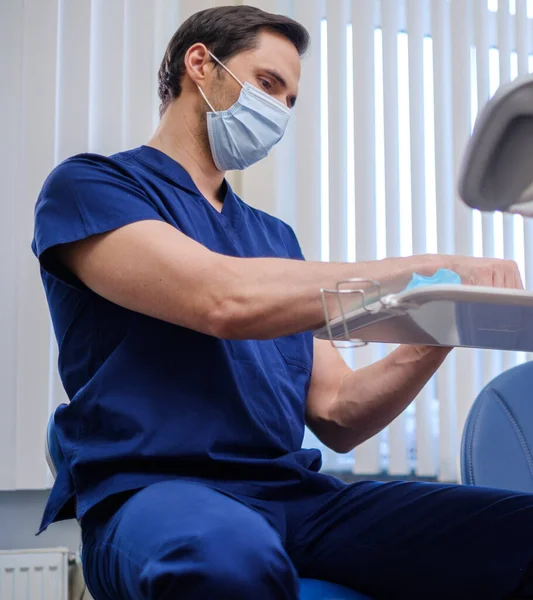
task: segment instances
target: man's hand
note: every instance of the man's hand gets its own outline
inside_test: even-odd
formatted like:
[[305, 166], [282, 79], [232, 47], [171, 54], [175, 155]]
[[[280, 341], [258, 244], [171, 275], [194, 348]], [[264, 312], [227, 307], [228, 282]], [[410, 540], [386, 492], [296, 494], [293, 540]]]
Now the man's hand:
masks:
[[516, 261], [488, 258], [477, 258], [457, 256], [452, 256], [452, 262], [451, 269], [460, 275], [463, 283], [468, 285], [485, 286], [491, 287], [523, 289], [524, 288], [519, 269]]

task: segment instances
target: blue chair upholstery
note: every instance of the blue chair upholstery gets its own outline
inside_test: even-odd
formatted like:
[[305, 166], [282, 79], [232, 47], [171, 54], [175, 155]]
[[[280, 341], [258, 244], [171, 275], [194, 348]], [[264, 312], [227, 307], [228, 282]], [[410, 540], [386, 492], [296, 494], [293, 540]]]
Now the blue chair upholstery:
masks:
[[493, 487], [533, 493], [533, 403], [531, 398], [533, 386], [533, 363], [525, 363], [509, 370], [497, 377], [485, 387], [474, 403], [470, 412], [463, 432], [461, 454], [461, 469], [462, 481], [466, 484]]
[[[308, 579], [301, 579], [301, 587], [300, 600], [373, 600], [368, 597], [341, 586], [324, 581]], [[64, 460], [64, 457], [55, 428], [55, 412], [49, 417], [45, 441], [45, 454], [48, 465], [55, 478]]]
[[55, 478], [64, 460], [64, 457], [55, 428], [55, 412], [51, 414], [48, 422], [45, 441], [45, 452], [46, 460], [50, 470]]

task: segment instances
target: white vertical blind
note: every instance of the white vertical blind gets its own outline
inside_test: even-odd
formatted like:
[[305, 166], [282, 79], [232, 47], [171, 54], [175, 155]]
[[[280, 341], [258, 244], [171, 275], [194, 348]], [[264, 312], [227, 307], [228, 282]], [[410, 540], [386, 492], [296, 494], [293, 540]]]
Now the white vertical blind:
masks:
[[55, 161], [59, 162], [88, 147], [90, 126], [89, 120], [91, 46], [90, 28], [86, 26], [91, 20], [91, 4], [86, 2], [77, 3], [67, 2], [61, 2], [59, 6], [58, 25], [58, 60], [56, 118], [56, 152]]
[[[217, 5], [222, 5], [225, 3], [212, 0], [172, 0], [179, 8], [179, 23], [181, 23], [197, 12], [203, 10], [210, 8]], [[243, 2], [232, 2], [237, 4], [243, 4]], [[250, 4], [254, 4], [251, 1]]]
[[[43, 294], [35, 260], [29, 251], [28, 241], [32, 238], [34, 201], [45, 177], [55, 163], [55, 134], [57, 47], [57, 0], [25, 0], [24, 5], [24, 26], [22, 66], [22, 121], [20, 157], [26, 157], [19, 174], [21, 185], [17, 202], [20, 220], [17, 225], [17, 306], [18, 312], [16, 354], [16, 385], [17, 401], [15, 471], [17, 488], [32, 488], [37, 480], [43, 486], [44, 464], [42, 452], [35, 444], [35, 439], [42, 439], [43, 431], [40, 424], [46, 421], [48, 410], [50, 331], [46, 304], [42, 302]], [[42, 299], [36, 306], [35, 298]]]
[[[412, 247], [414, 255], [427, 253], [427, 220], [426, 201], [427, 197], [426, 180], [427, 169], [425, 140], [426, 136], [425, 121], [424, 68], [424, 17], [428, 10], [422, 10], [419, 0], [407, 0], [407, 23], [409, 78], [409, 102], [411, 170], [412, 230]], [[434, 396], [432, 380], [421, 392], [416, 400], [416, 442], [417, 451], [416, 473], [421, 476], [433, 476], [437, 469], [437, 459], [433, 436], [432, 417]]]
[[[460, 161], [471, 131], [471, 97], [472, 91], [470, 62], [473, 39], [472, 30], [472, 3], [461, 0], [450, 0], [451, 16], [451, 31], [453, 31], [453, 41], [451, 45], [452, 67], [453, 137], [453, 172], [447, 175], [456, 182], [459, 173]], [[457, 409], [456, 431], [461, 433], [470, 406], [479, 388], [478, 379], [478, 351], [459, 349], [455, 352], [456, 364], [455, 397]], [[455, 213], [454, 226], [455, 252], [464, 255], [473, 255], [473, 212], [455, 195], [452, 209]]]
[[[399, 124], [398, 59], [399, 3], [395, 0], [382, 0], [381, 7], [382, 70], [383, 74], [383, 123], [387, 141], [383, 140], [384, 152], [385, 221], [386, 225], [386, 254], [393, 256], [401, 256], [401, 225], [402, 215], [400, 203], [400, 172]], [[388, 428], [388, 443], [390, 454], [388, 469], [390, 474], [404, 474], [409, 472], [407, 446], [408, 442], [406, 416], [404, 412]]]
[[294, 18], [304, 25], [310, 33], [312, 42], [302, 66], [302, 77], [299, 88], [299, 98], [294, 117], [294, 127], [297, 146], [294, 154], [296, 163], [295, 169], [296, 191], [292, 203], [296, 205], [296, 226], [303, 252], [308, 260], [321, 260], [322, 241], [321, 236], [321, 118], [321, 24], [324, 13], [323, 3], [317, 0], [318, 6], [316, 10], [309, 10], [309, 0], [294, 0]]
[[153, 67], [153, 58], [155, 43], [155, 22], [156, 13], [152, 4], [141, 0], [125, 0], [124, 11], [124, 61], [122, 142], [121, 147], [136, 147], [146, 142], [151, 135], [153, 128], [153, 90], [157, 88], [157, 72]]
[[[328, 99], [322, 107], [328, 133], [327, 158], [324, 168], [328, 178], [322, 183], [327, 190], [327, 196], [322, 198], [327, 214], [327, 226], [324, 222], [324, 228], [328, 227], [326, 259], [337, 262], [347, 261], [350, 253], [347, 220], [349, 216], [348, 204], [350, 200], [348, 189], [349, 174], [354, 165], [348, 165], [348, 141], [351, 137], [348, 120], [349, 111], [348, 102], [348, 25], [350, 21], [351, 4], [350, 0], [325, 0], [325, 25], [321, 42], [324, 46], [324, 51], [322, 67], [324, 71], [324, 99]], [[323, 447], [323, 464], [326, 469], [335, 468], [336, 456], [329, 450]], [[345, 358], [353, 358], [353, 353], [345, 352]]]
[[[16, 288], [16, 310], [5, 317], [14, 319], [15, 339], [7, 339], [6, 351], [12, 353], [15, 360], [9, 365], [13, 370], [6, 373], [7, 389], [15, 393], [16, 403], [8, 413], [14, 431], [7, 436], [11, 443], [3, 455], [9, 462], [6, 478], [0, 482], [0, 488], [28, 488], [46, 485], [46, 474], [42, 452], [35, 444], [35, 439], [42, 439], [42, 424], [46, 421], [48, 409], [50, 335], [48, 317], [38, 274], [38, 267], [29, 250], [29, 243], [31, 239], [34, 201], [42, 182], [54, 164], [56, 59], [57, 55], [57, 0], [33, 0], [20, 3], [2, 4], [0, 11], [14, 10], [13, 20], [0, 18], [9, 27], [13, 27], [13, 55], [6, 49], [11, 61], [16, 56], [16, 67], [21, 73], [13, 79], [19, 91], [13, 113], [6, 118], [13, 118], [15, 129], [6, 128], [15, 137], [3, 141], [13, 154], [13, 173], [5, 172], [8, 179], [13, 177], [8, 199], [15, 207], [13, 253], [3, 257], [15, 263], [11, 279], [7, 281], [6, 289]], [[13, 396], [1, 404], [13, 403]], [[6, 204], [6, 196], [2, 195], [2, 205]]]
[[[444, 254], [452, 254], [454, 249], [454, 215], [453, 211], [454, 191], [454, 179], [450, 175], [453, 171], [452, 116], [452, 68], [451, 45], [452, 41], [449, 3], [445, 0], [440, 0], [432, 4], [431, 26], [433, 45], [435, 143], [435, 167], [437, 227], [437, 251]], [[439, 478], [444, 481], [454, 481], [457, 477], [457, 464], [455, 460], [457, 449], [456, 410], [455, 397], [456, 361], [452, 353], [446, 360], [437, 375], [437, 395], [439, 402]]]
[[329, 189], [330, 261], [347, 261], [348, 255], [347, 223], [348, 183], [348, 151], [347, 68], [347, 34], [350, 17], [350, 0], [326, 0], [326, 13], [328, 33], [327, 37], [328, 105], [329, 110], [328, 121], [329, 159], [328, 164], [329, 178]]
[[[377, 258], [376, 171], [375, 167], [376, 145], [375, 128], [376, 124], [375, 103], [375, 31], [378, 20], [378, 3], [373, 0], [368, 0], [363, 3], [352, 0], [353, 61], [354, 101], [354, 161], [355, 183], [355, 233], [356, 255], [358, 261], [373, 260]], [[380, 452], [380, 434], [358, 447], [355, 454], [355, 471], [359, 473], [377, 472], [381, 469]], [[381, 350], [379, 346], [369, 346], [356, 350], [356, 367], [362, 367], [375, 361], [380, 358]]]
[[8, 260], [7, 257], [15, 257], [18, 249], [17, 230], [20, 209], [18, 201], [23, 196], [19, 186], [20, 170], [21, 140], [19, 136], [22, 120], [20, 101], [22, 93], [22, 73], [21, 69], [23, 57], [22, 33], [24, 29], [24, 14], [22, 1], [16, 2], [0, 4], [0, 81], [9, 82], [10, 93], [0, 93], [0, 129], [3, 138], [0, 147], [0, 162], [2, 169], [0, 180], [0, 250], [2, 258], [0, 262], [0, 280], [7, 283], [2, 287], [0, 327], [0, 380], [2, 384], [3, 396], [0, 424], [0, 456], [5, 457], [0, 462], [0, 489], [11, 489], [17, 486], [16, 466], [14, 462], [16, 447], [17, 405], [16, 369], [17, 361], [18, 281], [18, 273], [16, 260]]
[[[230, 181], [246, 202], [283, 218], [295, 227], [306, 257], [311, 260], [365, 260], [430, 251], [515, 258], [523, 267], [528, 287], [533, 287], [533, 221], [475, 213], [466, 208], [456, 196], [455, 177], [477, 111], [490, 97], [499, 83], [531, 70], [533, 14], [528, 14], [528, 0], [516, 0], [514, 13], [504, 0], [233, 0], [294, 17], [309, 29], [313, 43], [303, 65], [298, 104], [285, 139], [268, 159], [241, 174], [231, 174]], [[29, 251], [35, 200], [44, 179], [57, 161], [84, 150], [108, 154], [145, 142], [158, 121], [157, 71], [168, 41], [182, 21], [202, 8], [227, 4], [229, 0], [112, 0], [4, 0], [0, 5], [0, 79], [9, 83], [0, 98], [0, 125], [5, 143], [0, 148], [0, 251], [14, 259], [0, 262], [0, 279], [6, 283], [0, 302], [4, 317], [0, 322], [0, 377], [5, 395], [0, 422], [0, 453], [14, 459], [0, 462], [0, 489], [44, 487], [48, 482], [41, 444], [49, 411], [65, 398], [56, 370], [57, 350], [51, 332], [36, 262]], [[447, 480], [457, 479], [457, 447], [466, 414], [481, 386], [505, 368], [525, 358], [517, 354], [460, 350], [452, 354], [412, 406], [383, 432], [346, 457], [325, 452], [325, 466], [329, 469], [353, 467], [357, 473], [415, 473]], [[358, 368], [377, 360], [393, 348], [375, 344], [346, 354], [349, 363]], [[309, 434], [305, 443], [318, 443]]]
[[[154, 29], [154, 39], [152, 61], [152, 72], [151, 77], [157, 79], [157, 75], [168, 44], [172, 36], [173, 36], [181, 21], [179, 14], [179, 3], [175, 0], [155, 0], [151, 3], [154, 5], [154, 16], [155, 20]], [[151, 91], [152, 93], [153, 115], [152, 126], [155, 129], [159, 121], [159, 106], [160, 102], [159, 98], [157, 85], [154, 85]]]
[[90, 33], [91, 34], [90, 108], [89, 151], [111, 154], [119, 151], [122, 147], [123, 93], [123, 82], [124, 30], [124, 0], [117, 0], [111, 3], [101, 0], [94, 0], [92, 4]]

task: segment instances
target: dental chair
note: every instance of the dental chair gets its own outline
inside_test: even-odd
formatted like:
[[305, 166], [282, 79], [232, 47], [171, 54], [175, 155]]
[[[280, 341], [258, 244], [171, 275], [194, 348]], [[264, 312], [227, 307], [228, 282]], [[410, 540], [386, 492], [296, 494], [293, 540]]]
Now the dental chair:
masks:
[[533, 493], [533, 404], [529, 391], [533, 387], [533, 363], [525, 363], [509, 370], [498, 376], [484, 388], [475, 401], [470, 411], [463, 431], [461, 451], [461, 479], [464, 484], [499, 488], [528, 493]]
[[[301, 587], [300, 596], [300, 600], [373, 600], [367, 596], [336, 584], [324, 581], [302, 578], [300, 581]], [[55, 427], [54, 412], [49, 419], [46, 435], [45, 444], [45, 455], [50, 470], [55, 478], [64, 459], [64, 456], [60, 446]]]
[[[468, 206], [484, 211], [498, 211], [533, 216], [533, 75], [527, 75], [501, 87], [480, 113], [464, 156], [459, 181], [459, 195]], [[474, 402], [467, 419], [462, 438], [461, 461], [462, 482], [469, 485], [480, 485], [533, 493], [533, 404], [530, 397], [533, 380], [533, 363], [529, 362], [516, 367], [500, 375], [487, 385]]]

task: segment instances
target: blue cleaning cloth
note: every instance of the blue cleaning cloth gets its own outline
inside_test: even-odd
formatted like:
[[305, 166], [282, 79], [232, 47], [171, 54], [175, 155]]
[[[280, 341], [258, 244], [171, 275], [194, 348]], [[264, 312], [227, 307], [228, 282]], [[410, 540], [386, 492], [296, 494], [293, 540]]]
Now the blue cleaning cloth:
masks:
[[410, 282], [403, 291], [407, 291], [421, 286], [441, 284], [462, 284], [461, 278], [458, 274], [451, 270], [447, 269], [440, 269], [432, 276], [424, 276], [417, 273], [414, 273]]

